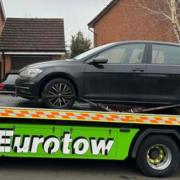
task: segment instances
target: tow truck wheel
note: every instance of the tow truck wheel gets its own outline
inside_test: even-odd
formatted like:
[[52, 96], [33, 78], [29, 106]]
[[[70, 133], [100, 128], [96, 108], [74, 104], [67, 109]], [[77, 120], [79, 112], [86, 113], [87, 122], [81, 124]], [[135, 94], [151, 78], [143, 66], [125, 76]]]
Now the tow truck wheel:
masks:
[[141, 145], [138, 152], [137, 153], [136, 161], [137, 165], [142, 172], [146, 175], [152, 177], [162, 177], [169, 176], [178, 166], [180, 157], [179, 152], [180, 154], [179, 149], [176, 144], [169, 136], [163, 135], [152, 135], [148, 137], [147, 137]]
[[74, 86], [71, 82], [67, 80], [62, 78], [60, 78], [52, 80], [46, 84], [43, 90], [42, 96], [42, 100], [46, 107], [50, 108], [61, 109], [66, 109], [71, 108], [74, 103], [75, 99], [75, 90]]

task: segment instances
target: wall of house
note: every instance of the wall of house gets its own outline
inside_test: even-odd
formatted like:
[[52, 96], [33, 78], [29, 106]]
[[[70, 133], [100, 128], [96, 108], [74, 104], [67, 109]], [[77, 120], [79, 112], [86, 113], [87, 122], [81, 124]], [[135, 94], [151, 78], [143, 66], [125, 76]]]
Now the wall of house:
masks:
[[[2, 79], [3, 75], [3, 62], [2, 55], [0, 55], [0, 81]], [[4, 23], [1, 13], [0, 14], [0, 34], [1, 34], [3, 29]]]
[[3, 74], [3, 62], [2, 55], [0, 55], [0, 82], [2, 80]]
[[[10, 71], [11, 69], [11, 56], [7, 55], [2, 56], [2, 54], [0, 60], [1, 72], [0, 77], [1, 79], [0, 80], [2, 80], [4, 76], [4, 73], [6, 73]], [[5, 61], [5, 65], [4, 64]], [[5, 70], [4, 68], [5, 67]]]
[[[116, 5], [97, 22], [94, 27], [94, 42], [95, 46], [97, 46], [111, 42], [127, 40], [151, 40], [168, 41], [172, 42], [176, 41], [175, 35], [174, 35], [172, 31], [171, 24], [167, 21], [163, 20], [163, 21], [156, 16], [150, 14], [146, 12], [148, 11], [136, 5], [136, 3], [132, 0], [120, 0], [118, 4]], [[148, 1], [148, 3], [152, 2]]]
[[0, 82], [2, 80], [3, 74], [3, 64], [2, 55], [0, 55]]
[[5, 55], [5, 73], [12, 71], [11, 70], [11, 56], [9, 55]]

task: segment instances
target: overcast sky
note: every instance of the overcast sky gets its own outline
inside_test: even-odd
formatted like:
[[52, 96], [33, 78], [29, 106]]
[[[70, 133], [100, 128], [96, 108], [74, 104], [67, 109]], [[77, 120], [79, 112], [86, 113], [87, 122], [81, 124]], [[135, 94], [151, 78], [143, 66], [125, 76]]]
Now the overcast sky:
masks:
[[52, 17], [56, 18], [61, 17], [59, 18], [64, 18], [66, 43], [69, 43], [70, 38], [71, 40], [71, 35], [75, 34], [79, 30], [83, 31], [86, 37], [92, 38], [92, 33], [88, 31], [87, 23], [88, 24], [106, 5], [112, 0], [3, 0], [4, 7], [6, 14], [7, 17], [12, 17], [41, 18], [41, 17], [48, 18]]

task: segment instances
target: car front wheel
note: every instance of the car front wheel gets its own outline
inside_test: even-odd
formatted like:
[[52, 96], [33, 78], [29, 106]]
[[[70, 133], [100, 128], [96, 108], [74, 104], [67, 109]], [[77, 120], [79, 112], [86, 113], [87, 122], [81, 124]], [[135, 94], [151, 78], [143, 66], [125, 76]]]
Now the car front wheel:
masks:
[[73, 84], [68, 80], [61, 78], [56, 79], [52, 80], [46, 84], [43, 90], [42, 95], [42, 100], [46, 107], [50, 108], [61, 109], [67, 109], [72, 107], [74, 103], [75, 99], [75, 89]]

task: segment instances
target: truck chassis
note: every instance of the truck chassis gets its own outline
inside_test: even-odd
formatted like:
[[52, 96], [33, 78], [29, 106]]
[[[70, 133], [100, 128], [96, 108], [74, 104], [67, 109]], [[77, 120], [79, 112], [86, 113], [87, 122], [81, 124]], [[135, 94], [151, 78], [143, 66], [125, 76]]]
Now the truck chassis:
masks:
[[161, 177], [168, 176], [178, 167], [180, 156], [179, 148], [180, 136], [180, 116], [176, 115], [152, 114], [125, 113], [113, 112], [87, 111], [63, 110], [53, 110], [41, 109], [0, 107], [0, 156], [5, 157], [41, 158], [66, 158], [81, 159], [114, 160], [124, 160], [129, 157], [135, 159], [140, 170], [147, 176]]

